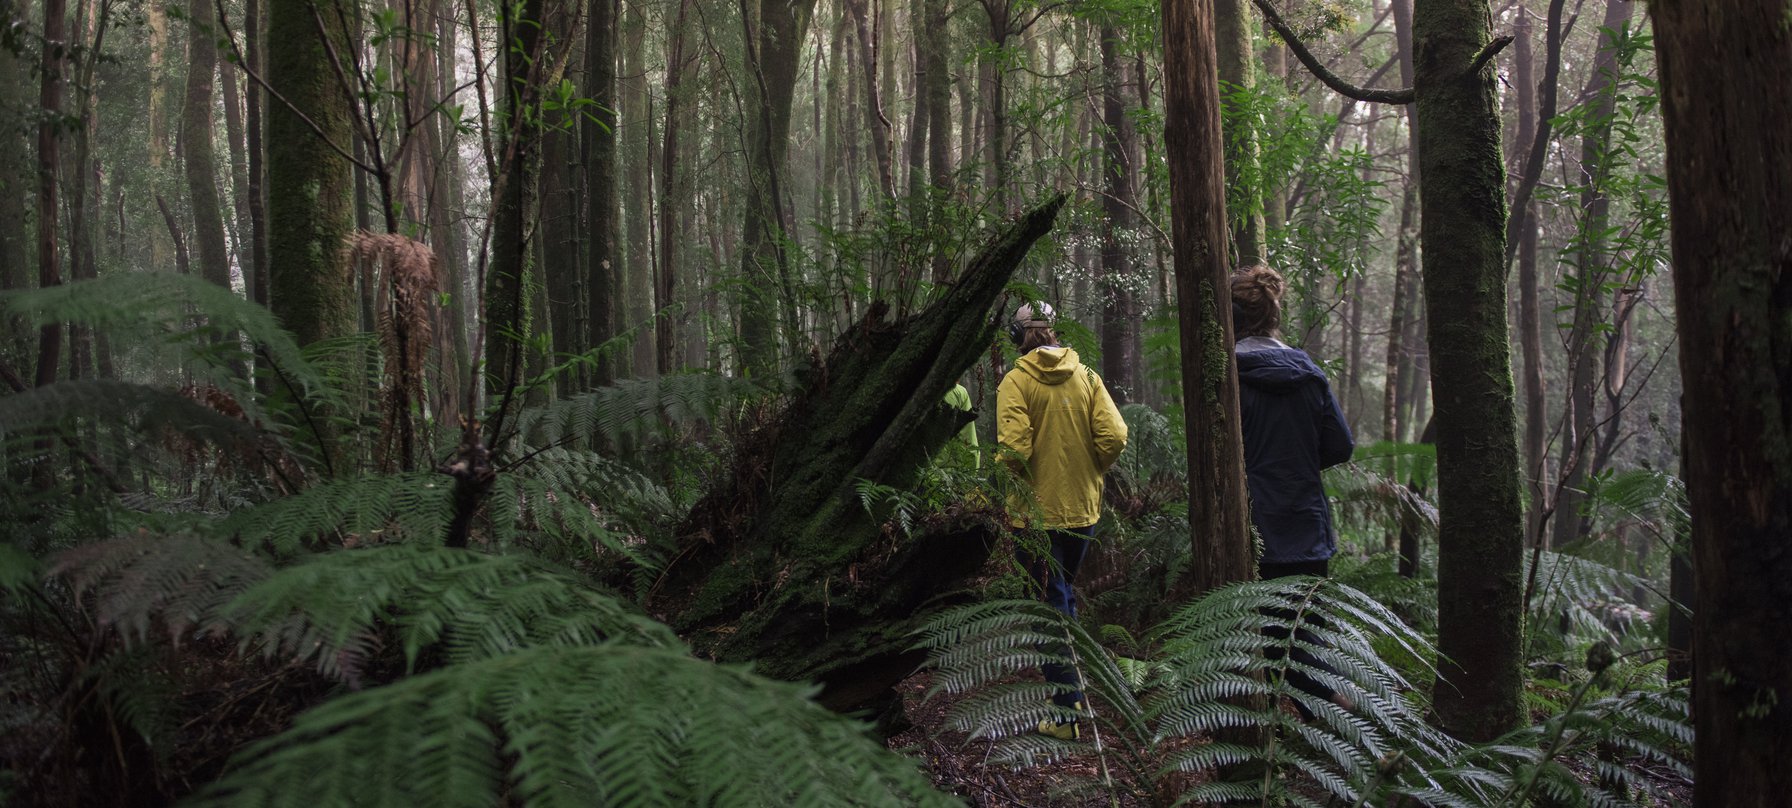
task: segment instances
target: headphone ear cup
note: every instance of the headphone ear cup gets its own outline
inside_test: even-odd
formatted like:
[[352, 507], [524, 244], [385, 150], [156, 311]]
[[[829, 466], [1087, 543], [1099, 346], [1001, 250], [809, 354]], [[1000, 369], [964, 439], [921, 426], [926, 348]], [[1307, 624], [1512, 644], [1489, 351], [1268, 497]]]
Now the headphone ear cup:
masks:
[[1008, 327], [1007, 331], [1010, 339], [1017, 348], [1023, 342], [1025, 328], [1024, 325], [1018, 322], [1011, 322]]

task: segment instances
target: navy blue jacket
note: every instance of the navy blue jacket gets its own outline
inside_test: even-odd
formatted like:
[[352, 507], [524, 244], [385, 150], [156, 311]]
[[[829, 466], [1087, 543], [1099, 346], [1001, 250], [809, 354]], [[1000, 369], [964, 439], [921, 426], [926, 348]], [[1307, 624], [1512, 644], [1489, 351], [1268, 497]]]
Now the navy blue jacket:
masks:
[[1246, 338], [1237, 347], [1243, 439], [1252, 519], [1264, 542], [1262, 563], [1288, 563], [1327, 560], [1335, 553], [1335, 532], [1320, 476], [1320, 470], [1349, 460], [1354, 448], [1352, 435], [1322, 370], [1303, 352], [1264, 338]]

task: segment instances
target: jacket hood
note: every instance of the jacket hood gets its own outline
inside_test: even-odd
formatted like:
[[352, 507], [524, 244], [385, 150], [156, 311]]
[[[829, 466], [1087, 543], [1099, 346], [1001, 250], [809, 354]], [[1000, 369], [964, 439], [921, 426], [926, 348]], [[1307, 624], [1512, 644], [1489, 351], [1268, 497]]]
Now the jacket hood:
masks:
[[1020, 357], [1015, 366], [1043, 384], [1053, 385], [1060, 384], [1068, 380], [1081, 368], [1080, 359], [1074, 349], [1068, 347], [1048, 346], [1039, 348]]
[[1260, 390], [1281, 392], [1291, 390], [1314, 381], [1325, 382], [1325, 375], [1306, 353], [1271, 340], [1248, 338], [1240, 341], [1236, 353], [1240, 382]]

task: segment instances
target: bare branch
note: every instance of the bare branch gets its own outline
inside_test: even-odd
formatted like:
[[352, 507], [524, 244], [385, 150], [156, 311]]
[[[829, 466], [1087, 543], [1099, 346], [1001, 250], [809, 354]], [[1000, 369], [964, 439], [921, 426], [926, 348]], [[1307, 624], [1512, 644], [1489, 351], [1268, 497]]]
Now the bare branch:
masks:
[[1410, 88], [1394, 90], [1360, 88], [1350, 84], [1326, 68], [1302, 42], [1267, 0], [1253, 0], [1269, 24], [1313, 75], [1336, 92], [1359, 101], [1378, 103], [1407, 104], [1413, 101], [1415, 92]]

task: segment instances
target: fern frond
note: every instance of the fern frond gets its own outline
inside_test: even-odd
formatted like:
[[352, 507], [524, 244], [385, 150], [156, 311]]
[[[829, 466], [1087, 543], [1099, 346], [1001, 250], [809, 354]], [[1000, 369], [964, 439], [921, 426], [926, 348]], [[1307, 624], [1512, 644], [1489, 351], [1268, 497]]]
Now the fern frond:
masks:
[[290, 555], [308, 547], [382, 543], [403, 540], [439, 543], [450, 517], [448, 478], [429, 471], [337, 478], [316, 484], [297, 493], [262, 504], [241, 508], [219, 522], [217, 530], [248, 546], [269, 548], [278, 555]]
[[223, 605], [273, 573], [272, 565], [251, 551], [212, 538], [188, 534], [158, 535], [143, 533], [82, 545], [59, 554], [49, 573], [67, 580], [77, 594], [93, 593], [99, 624], [115, 627], [127, 641], [146, 642], [153, 624], [160, 622], [176, 645], [193, 629], [205, 626]]
[[408, 665], [415, 665], [424, 649], [440, 648], [449, 663], [485, 660], [535, 646], [585, 646], [611, 640], [646, 646], [683, 647], [667, 627], [640, 614], [613, 596], [588, 586], [573, 573], [524, 555], [491, 555], [436, 546], [390, 545], [322, 554], [282, 570], [243, 593], [221, 610], [221, 621], [241, 636], [258, 638], [268, 653], [282, 653], [315, 664], [324, 674], [353, 680], [378, 644], [380, 628], [389, 627]]
[[299, 716], [290, 731], [246, 749], [230, 772], [200, 795], [195, 805], [488, 806], [508, 801], [521, 805], [639, 805], [948, 806], [957, 802], [933, 790], [912, 763], [881, 748], [857, 725], [808, 701], [806, 687], [762, 679], [742, 669], [704, 663], [674, 649], [608, 644], [596, 647], [536, 648], [449, 667], [334, 700]]
[[139, 436], [158, 437], [172, 432], [192, 441], [253, 452], [268, 433], [243, 419], [230, 417], [209, 406], [172, 390], [120, 381], [89, 379], [61, 381], [0, 398], [0, 439], [16, 438], [31, 432], [72, 425], [78, 419], [109, 426], [124, 426]]
[[325, 386], [322, 377], [306, 359], [291, 336], [278, 325], [270, 311], [196, 275], [144, 272], [121, 272], [46, 288], [8, 293], [0, 304], [7, 312], [35, 326], [66, 322], [79, 323], [112, 336], [116, 344], [163, 341], [192, 347], [195, 357], [205, 358], [208, 351], [229, 350], [209, 339], [192, 339], [197, 334], [219, 337], [233, 333], [243, 336], [278, 367], [302, 393], [313, 393]]
[[633, 446], [658, 431], [662, 424], [684, 425], [699, 422], [712, 422], [729, 407], [764, 392], [750, 380], [705, 373], [693, 373], [622, 381], [595, 391], [567, 398], [543, 407], [525, 409], [518, 417], [518, 431], [530, 444], [543, 446], [569, 441], [601, 439], [615, 445]]

